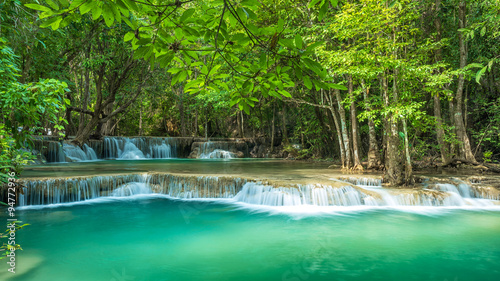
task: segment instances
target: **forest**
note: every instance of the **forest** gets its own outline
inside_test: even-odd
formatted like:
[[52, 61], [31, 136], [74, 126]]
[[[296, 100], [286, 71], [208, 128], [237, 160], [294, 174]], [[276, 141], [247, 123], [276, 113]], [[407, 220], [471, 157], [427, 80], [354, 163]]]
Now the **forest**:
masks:
[[141, 136], [254, 138], [265, 139], [270, 145], [269, 157], [334, 161], [344, 170], [383, 170], [385, 180], [395, 186], [413, 184], [415, 170], [420, 168], [464, 164], [495, 170], [491, 164], [500, 161], [500, 0], [388, 0], [314, 0], [310, 1], [264, 0], [97, 0], [48, 0], [44, 1], [2, 0], [0, 6], [0, 142], [2, 169], [13, 167], [20, 169], [34, 157], [27, 148], [34, 135], [58, 135], [80, 146], [92, 139], [100, 139], [104, 136]]

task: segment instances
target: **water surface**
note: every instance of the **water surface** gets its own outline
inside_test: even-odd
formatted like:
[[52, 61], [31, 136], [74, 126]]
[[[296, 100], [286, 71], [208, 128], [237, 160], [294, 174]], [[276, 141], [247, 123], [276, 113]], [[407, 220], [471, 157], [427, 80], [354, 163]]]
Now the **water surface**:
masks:
[[[31, 225], [17, 233], [17, 239], [24, 249], [18, 256], [18, 274], [12, 280], [233, 280], [469, 280], [500, 280], [500, 212], [490, 211], [450, 210], [425, 207], [422, 212], [371, 209], [360, 211], [345, 209], [339, 212], [305, 214], [280, 212], [278, 207], [270, 211], [249, 206], [245, 208], [222, 201], [189, 201], [173, 200], [157, 195], [122, 198], [102, 198], [55, 207], [34, 207], [16, 211], [19, 219]], [[33, 267], [22, 275], [22, 267]]]

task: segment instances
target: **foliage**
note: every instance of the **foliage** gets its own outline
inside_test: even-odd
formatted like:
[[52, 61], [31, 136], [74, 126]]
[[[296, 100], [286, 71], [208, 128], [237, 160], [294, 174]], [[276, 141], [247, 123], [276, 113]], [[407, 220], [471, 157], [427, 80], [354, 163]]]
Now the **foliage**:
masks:
[[[7, 243], [4, 242], [0, 247], [4, 253], [0, 256], [0, 260], [6, 258], [8, 254], [9, 255], [11, 251], [23, 250], [19, 244], [11, 245]], [[30, 225], [28, 224], [22, 224], [22, 221], [13, 221], [15, 222], [10, 222], [15, 224], [15, 229], [14, 227], [13, 232], [16, 232], [24, 228], [24, 227]], [[5, 232], [0, 234], [0, 238], [4, 239], [10, 237], [11, 230], [7, 229]], [[1, 205], [6, 205], [6, 203], [2, 202], [0, 202]]]
[[[251, 0], [238, 1], [220, 0], [174, 2], [166, 3], [153, 1], [148, 3], [128, 0], [104, 1], [76, 0], [72, 1], [48, 1], [46, 6], [35, 3], [25, 4], [30, 8], [40, 12], [40, 19], [45, 19], [40, 27], [50, 27], [54, 30], [66, 27], [72, 23], [80, 21], [87, 13], [91, 13], [93, 21], [103, 20], [110, 29], [123, 21], [133, 30], [124, 35], [124, 41], [130, 41], [135, 58], [141, 58], [150, 62], [152, 67], [157, 63], [160, 67], [169, 67], [169, 71], [173, 74], [172, 85], [185, 82], [184, 88], [187, 93], [219, 92], [223, 90], [230, 92], [232, 105], [238, 104], [239, 109], [249, 114], [250, 110], [261, 97], [291, 97], [290, 91], [295, 85], [294, 79], [303, 80], [306, 86], [317, 80], [317, 86], [326, 89], [340, 86], [330, 83], [324, 83], [328, 78], [325, 68], [311, 58], [318, 43], [305, 41], [300, 34], [292, 35], [292, 31], [287, 27], [283, 19], [273, 19], [272, 23], [262, 21], [262, 12], [268, 3]], [[322, 1], [320, 15], [324, 15], [331, 3], [327, 1]], [[330, 1], [333, 6], [337, 6], [337, 1]]]
[[0, 140], [1, 156], [0, 160], [6, 164], [1, 170], [2, 180], [4, 180], [7, 170], [12, 168], [18, 175], [21, 170], [22, 166], [29, 162], [33, 157], [30, 152], [20, 149], [31, 140], [31, 135], [35, 134], [41, 128], [47, 124], [54, 124], [56, 129], [62, 130], [60, 123], [66, 121], [57, 115], [62, 110], [64, 110], [69, 101], [63, 97], [67, 88], [66, 83], [53, 79], [48, 79], [42, 80], [36, 83], [29, 83], [25, 84], [17, 82], [19, 69], [15, 60], [16, 58], [5, 39], [0, 38], [0, 117], [3, 121], [0, 125]]

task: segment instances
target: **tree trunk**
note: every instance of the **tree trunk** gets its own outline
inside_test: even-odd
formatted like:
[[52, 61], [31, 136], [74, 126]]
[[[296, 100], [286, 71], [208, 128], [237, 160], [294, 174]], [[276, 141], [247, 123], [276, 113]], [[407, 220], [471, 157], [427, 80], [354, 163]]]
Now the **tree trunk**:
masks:
[[198, 130], [199, 132], [198, 127], [198, 119], [199, 117], [198, 112], [198, 108], [196, 108], [195, 111], [194, 128], [193, 132], [193, 136], [196, 137], [199, 135]]
[[[463, 95], [465, 79], [464, 75], [460, 73], [459, 77], [457, 90], [455, 98], [454, 119], [458, 140], [460, 141], [460, 148], [459, 155], [469, 161], [474, 162], [476, 161], [471, 149], [469, 138], [468, 138], [465, 126], [463, 112]], [[460, 68], [464, 68], [467, 63], [467, 53], [464, 36], [462, 32], [459, 32], [460, 61]], [[464, 0], [459, 3], [459, 25], [460, 29], [466, 28], [466, 1]]]
[[350, 169], [352, 166], [349, 135], [346, 122], [345, 110], [342, 104], [342, 99], [339, 90], [335, 89], [334, 91], [337, 99], [337, 101], [339, 112], [341, 129], [344, 146], [346, 162], [345, 160], [345, 166], [341, 167], [344, 169]]
[[405, 145], [404, 143], [405, 149], [406, 162], [405, 169], [405, 185], [413, 185], [414, 181], [412, 169], [411, 158], [409, 148], [409, 144], [407, 127], [406, 118], [402, 118], [403, 129], [404, 139]]
[[[387, 118], [387, 126], [386, 131], [388, 132], [387, 139], [387, 153], [386, 157], [385, 162], [386, 171], [384, 176], [390, 184], [394, 186], [400, 186], [403, 182], [402, 171], [400, 163], [399, 150], [399, 144], [398, 127], [397, 122], [394, 116], [389, 113], [386, 118]], [[387, 79], [384, 74], [382, 78], [383, 88], [383, 98], [385, 107], [389, 107], [390, 104], [389, 99], [388, 86]]]
[[183, 87], [181, 84], [178, 89], [179, 103], [178, 107], [179, 107], [180, 120], [181, 124], [181, 129], [180, 131], [181, 137], [185, 137], [186, 135], [186, 127], [184, 107], [183, 98], [184, 94]]
[[[379, 152], [378, 144], [377, 144], [375, 124], [374, 125], [373, 117], [369, 116], [368, 119], [369, 135], [369, 139], [368, 162], [368, 169], [379, 169], [381, 162]], [[369, 92], [369, 88], [363, 85], [364, 91], [363, 90], [365, 106], [368, 112], [372, 112], [371, 108], [370, 103], [368, 99]]]
[[337, 134], [340, 151], [342, 167], [344, 167], [347, 165], [345, 146], [343, 140], [341, 127], [339, 124], [339, 117], [338, 117], [333, 104], [333, 98], [330, 94], [331, 92], [326, 94], [326, 98], [329, 104], [329, 108], [334, 121], [335, 127], [337, 131]]
[[[114, 120], [110, 119], [108, 121], [104, 123], [100, 123], [100, 125], [102, 125], [101, 129], [96, 131], [102, 136], [106, 136], [113, 135], [112, 130], [113, 132], [113, 121]], [[114, 102], [113, 102], [109, 104], [104, 108], [104, 115], [106, 116], [110, 115], [113, 110]]]
[[142, 108], [142, 103], [141, 101], [139, 112], [139, 127], [138, 136], [142, 136], [143, 132], [142, 119], [143, 121], [142, 114], [143, 116], [142, 111], [143, 111]]
[[348, 75], [348, 89], [349, 95], [351, 99], [350, 111], [351, 123], [352, 135], [352, 139], [353, 165], [353, 169], [356, 170], [363, 170], [359, 156], [358, 130], [357, 122], [356, 105], [354, 101], [353, 92], [353, 86], [352, 75]]
[[237, 124], [238, 136], [239, 137], [241, 138], [243, 134], [242, 129], [240, 116], [239, 112], [237, 112], [236, 117]]
[[243, 111], [240, 111], [241, 123], [241, 137], [243, 138], [245, 137], [244, 124], [244, 116]]
[[[442, 163], [447, 163], [449, 158], [448, 144], [444, 140], [445, 135], [442, 116], [441, 109], [441, 105], [439, 91], [433, 95], [434, 105], [434, 116], [436, 120], [436, 131], [438, 143], [440, 150]], [[442, 37], [442, 27], [440, 15], [441, 7], [441, 0], [435, 0], [435, 18], [434, 23], [436, 30], [436, 42], [440, 42]], [[435, 55], [436, 57], [435, 62], [438, 63], [442, 61], [442, 48], [437, 48]], [[439, 70], [440, 73], [443, 70]]]
[[275, 133], [275, 126], [276, 108], [274, 103], [273, 106], [273, 110], [272, 125], [271, 142], [270, 152], [273, 153], [274, 149]]
[[287, 121], [286, 120], [286, 109], [285, 102], [283, 102], [282, 107], [282, 123], [283, 137], [283, 141], [285, 145], [288, 145], [289, 143], [288, 134], [286, 125]]

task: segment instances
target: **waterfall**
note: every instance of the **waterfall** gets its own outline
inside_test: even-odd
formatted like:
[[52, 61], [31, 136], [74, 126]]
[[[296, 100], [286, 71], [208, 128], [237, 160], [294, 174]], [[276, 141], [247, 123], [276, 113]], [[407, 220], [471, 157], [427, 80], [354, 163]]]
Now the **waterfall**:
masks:
[[171, 138], [141, 137], [130, 138], [126, 137], [104, 137], [104, 157], [110, 159], [154, 159], [177, 158], [177, 146], [175, 140]]
[[[353, 184], [358, 186], [371, 187], [381, 187], [382, 183], [382, 181], [381, 179], [373, 178], [366, 178], [354, 177], [351, 177], [347, 178], [341, 178], [337, 179], [339, 180]], [[336, 179], [331, 179], [334, 180]]]
[[[86, 144], [84, 144], [83, 149], [77, 146], [65, 143], [63, 146], [64, 155], [72, 161], [87, 161], [96, 160], [98, 159], [94, 150]], [[66, 161], [62, 161], [60, 162], [64, 162]]]
[[143, 194], [149, 194], [153, 193], [150, 186], [148, 184], [141, 182], [132, 182], [123, 185], [112, 191], [110, 196], [119, 197], [129, 196]]
[[336, 187], [317, 185], [308, 185], [293, 187], [275, 187], [251, 182], [245, 184], [240, 192], [236, 195], [234, 199], [241, 202], [260, 205], [277, 206], [292, 206], [305, 205], [328, 206], [349, 206], [362, 205], [363, 197], [367, 196], [350, 186]]
[[65, 154], [63, 148], [63, 146], [58, 142], [49, 142], [48, 150], [48, 154], [47, 161], [50, 162], [65, 162]]
[[146, 157], [141, 150], [139, 150], [135, 144], [128, 139], [127, 140], [124, 146], [123, 151], [117, 158], [118, 159], [145, 159]]
[[216, 149], [208, 153], [203, 153], [198, 157], [201, 159], [231, 159], [236, 157], [234, 153], [227, 151], [219, 149]]
[[150, 154], [149, 154], [151, 158], [172, 158], [173, 152], [171, 146], [166, 144], [163, 141], [161, 145], [156, 144], [150, 147]]
[[[457, 185], [447, 184], [437, 184], [418, 189], [385, 189], [379, 186], [362, 186], [340, 185], [334, 186], [322, 184], [286, 184], [278, 186], [256, 182], [244, 178], [207, 176], [176, 175], [161, 173], [147, 173], [143, 174], [65, 178], [34, 180], [24, 180], [18, 196], [18, 206], [51, 204], [82, 201], [100, 197], [115, 196], [121, 197], [139, 194], [148, 194], [152, 193], [168, 195], [173, 198], [186, 199], [215, 199], [226, 198], [235, 203], [241, 203], [270, 206], [367, 206], [392, 207], [417, 206], [440, 207], [472, 207], [495, 206], [500, 205], [500, 192], [494, 188], [468, 185], [463, 182]], [[0, 194], [5, 199], [6, 194]]]
[[[118, 197], [140, 194], [156, 193], [168, 195], [175, 198], [185, 199], [204, 198], [233, 198], [247, 180], [246, 179], [227, 177], [205, 176], [175, 175], [158, 173], [153, 173], [149, 174], [139, 174], [66, 178], [47, 179], [37, 180], [25, 180], [18, 195], [18, 206], [56, 204], [83, 201], [96, 198], [109, 196]], [[5, 198], [6, 194], [0, 194], [1, 199]]]
[[219, 141], [215, 142], [208, 141], [203, 143], [199, 147], [199, 154], [198, 158], [203, 159], [231, 159], [237, 157], [235, 153], [230, 152], [231, 146], [235, 145], [231, 142], [223, 142]]

